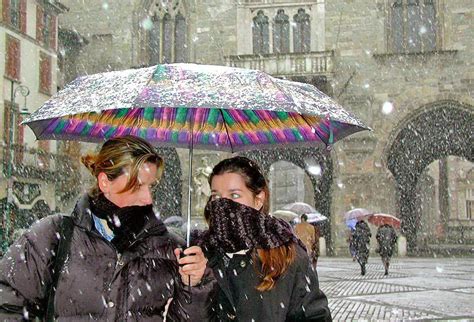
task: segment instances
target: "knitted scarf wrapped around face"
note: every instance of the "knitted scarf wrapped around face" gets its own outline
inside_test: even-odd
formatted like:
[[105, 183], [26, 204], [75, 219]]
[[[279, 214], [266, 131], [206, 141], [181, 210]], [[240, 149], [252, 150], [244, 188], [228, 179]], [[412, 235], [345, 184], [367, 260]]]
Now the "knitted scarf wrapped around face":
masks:
[[209, 220], [209, 229], [201, 237], [201, 245], [207, 249], [228, 253], [233, 253], [241, 250], [254, 248], [269, 249], [289, 244], [291, 242], [297, 242], [297, 239], [293, 233], [290, 225], [282, 220], [262, 213], [255, 209], [233, 201], [229, 199], [221, 198], [207, 203], [205, 210], [205, 215]]

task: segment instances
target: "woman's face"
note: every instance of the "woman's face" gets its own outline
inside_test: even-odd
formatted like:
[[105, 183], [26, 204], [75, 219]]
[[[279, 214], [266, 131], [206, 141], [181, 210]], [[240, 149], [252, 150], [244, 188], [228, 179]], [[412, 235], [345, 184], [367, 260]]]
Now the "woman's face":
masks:
[[151, 204], [153, 199], [152, 200], [154, 186], [157, 184], [157, 167], [154, 163], [146, 162], [139, 168], [138, 175], [138, 186], [136, 190], [131, 190], [120, 193], [124, 188], [128, 182], [129, 174], [127, 171], [115, 179], [110, 181], [104, 173], [100, 173], [98, 177], [100, 190], [104, 193], [105, 197], [119, 207], [134, 206], [143, 206]]
[[265, 195], [263, 191], [256, 195], [248, 189], [242, 176], [236, 173], [225, 173], [220, 175], [216, 175], [212, 178], [211, 187], [211, 199], [214, 200], [220, 198], [226, 198], [258, 210], [262, 208]]

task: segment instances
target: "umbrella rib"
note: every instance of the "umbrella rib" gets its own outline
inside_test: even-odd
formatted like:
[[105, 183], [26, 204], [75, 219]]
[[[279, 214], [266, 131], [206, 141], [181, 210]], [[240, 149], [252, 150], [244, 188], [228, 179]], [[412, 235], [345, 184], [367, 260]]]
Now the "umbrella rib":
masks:
[[228, 130], [227, 125], [225, 121], [224, 115], [222, 109], [220, 108], [218, 109], [222, 116], [223, 123], [226, 131], [232, 153], [234, 152], [234, 148], [233, 147], [231, 137]]
[[324, 140], [318, 133], [318, 131], [309, 123], [311, 122], [308, 122], [304, 114], [300, 114], [303, 119], [307, 124], [308, 126], [314, 130], [316, 135], [320, 138], [323, 143], [327, 145], [327, 144]]

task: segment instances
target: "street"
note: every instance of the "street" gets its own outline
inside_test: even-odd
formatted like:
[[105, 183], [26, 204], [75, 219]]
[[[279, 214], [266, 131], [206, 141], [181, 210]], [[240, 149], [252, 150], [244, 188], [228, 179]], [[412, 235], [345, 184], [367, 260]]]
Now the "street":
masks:
[[349, 258], [341, 258], [321, 257], [318, 262], [318, 272], [321, 288], [328, 297], [333, 319], [337, 321], [360, 320], [425, 320], [438, 319], [474, 321], [474, 258], [393, 258], [389, 275], [385, 277], [380, 257], [370, 256], [366, 276], [361, 276], [358, 263]]

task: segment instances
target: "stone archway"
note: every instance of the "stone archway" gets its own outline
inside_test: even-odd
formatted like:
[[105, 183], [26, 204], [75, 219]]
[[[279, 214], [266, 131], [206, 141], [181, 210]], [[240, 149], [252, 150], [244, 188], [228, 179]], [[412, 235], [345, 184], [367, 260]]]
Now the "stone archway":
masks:
[[182, 172], [180, 160], [176, 150], [173, 148], [157, 147], [158, 154], [163, 157], [165, 166], [163, 174], [159, 184], [154, 194], [154, 204], [163, 218], [175, 215], [181, 216], [182, 185]]
[[[333, 178], [333, 167], [332, 160], [329, 154], [325, 154], [316, 148], [290, 148], [288, 149], [279, 149], [252, 151], [246, 152], [241, 154], [255, 161], [260, 165], [265, 176], [268, 177], [271, 165], [276, 162], [281, 161], [288, 161], [305, 170], [311, 181], [314, 191], [314, 201], [313, 206], [320, 211], [320, 213], [328, 217], [328, 221], [326, 225], [322, 226], [321, 233], [325, 237], [330, 255], [332, 252], [332, 244], [330, 228], [331, 226], [331, 216], [330, 212], [331, 206], [331, 190]], [[308, 172], [305, 159], [312, 158], [321, 166], [321, 175], [317, 177]]]
[[469, 105], [464, 105], [454, 101], [440, 101], [421, 107], [422, 113], [408, 119], [391, 143], [387, 153], [387, 165], [396, 180], [399, 211], [402, 221], [402, 233], [407, 237], [408, 251], [412, 253], [417, 250], [416, 237], [420, 222], [420, 218], [416, 211], [416, 201], [419, 195], [416, 190], [417, 183], [423, 171], [431, 162], [450, 155], [463, 157], [472, 162], [474, 158], [473, 151], [474, 125], [474, 118], [473, 107]]

